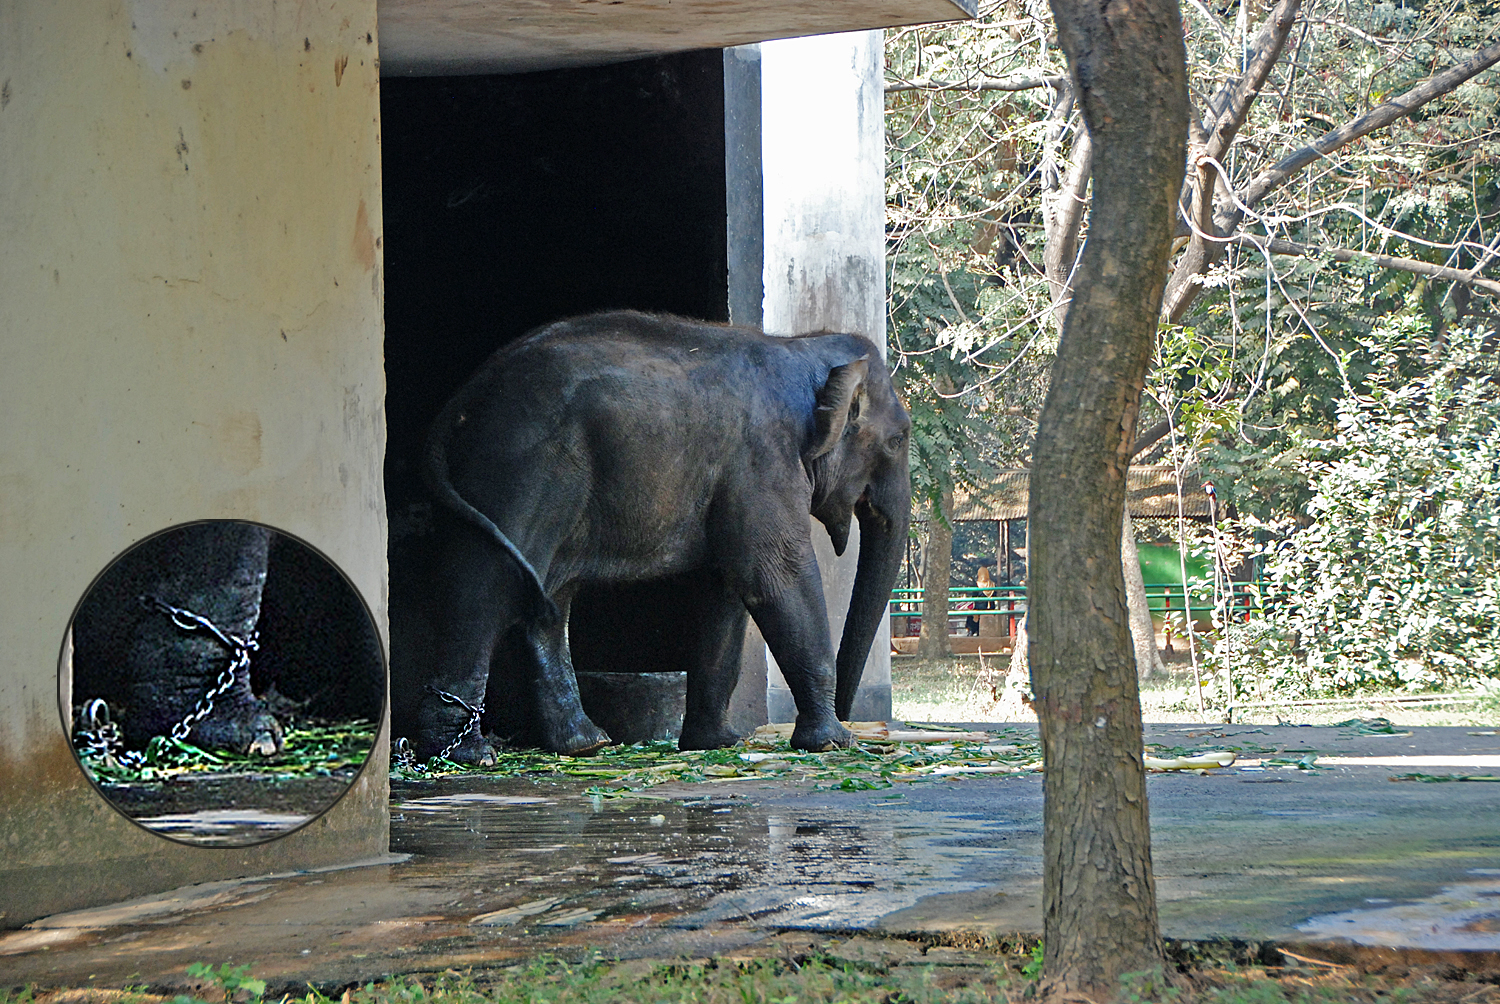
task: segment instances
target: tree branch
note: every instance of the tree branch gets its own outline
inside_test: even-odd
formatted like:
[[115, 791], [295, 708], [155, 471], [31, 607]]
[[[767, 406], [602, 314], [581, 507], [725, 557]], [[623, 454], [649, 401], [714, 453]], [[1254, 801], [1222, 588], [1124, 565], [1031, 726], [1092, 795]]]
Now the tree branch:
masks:
[[1239, 246], [1254, 247], [1275, 255], [1302, 256], [1325, 254], [1337, 261], [1370, 261], [1380, 266], [1455, 282], [1495, 295], [1500, 295], [1500, 281], [1484, 278], [1477, 275], [1477, 270], [1461, 270], [1412, 259], [1333, 248], [1325, 248], [1247, 234], [1238, 234], [1230, 242]]
[[982, 77], [965, 80], [948, 80], [919, 77], [906, 82], [886, 83], [884, 89], [886, 93], [920, 90], [957, 91], [1018, 91], [1045, 87], [1058, 88], [1067, 85], [1067, 76], [1030, 74], [1022, 73], [999, 78]]
[[1203, 123], [1207, 133], [1206, 154], [1219, 161], [1232, 143], [1275, 64], [1279, 61], [1297, 17], [1301, 0], [1280, 0], [1254, 44], [1251, 58], [1243, 75], [1225, 82], [1209, 102], [1207, 111], [1213, 120]]
[[[1233, 234], [1243, 220], [1245, 212], [1241, 205], [1252, 209], [1273, 189], [1287, 180], [1293, 173], [1355, 140], [1410, 114], [1428, 102], [1450, 92], [1467, 80], [1500, 61], [1500, 39], [1478, 50], [1472, 57], [1430, 78], [1423, 83], [1327, 133], [1260, 174], [1239, 194], [1238, 201], [1215, 218], [1215, 235]], [[1175, 268], [1168, 284], [1163, 303], [1162, 317], [1173, 323], [1179, 322], [1202, 288], [1197, 279], [1218, 259], [1224, 245], [1222, 241], [1205, 241], [1195, 236]]]
[[1072, 292], [1070, 282], [1076, 256], [1078, 236], [1086, 203], [1085, 197], [1092, 166], [1092, 144], [1088, 131], [1081, 132], [1073, 148], [1073, 164], [1066, 181], [1057, 197], [1056, 213], [1049, 226], [1044, 251], [1044, 265], [1058, 330], [1062, 330]]
[[1130, 456], [1135, 458], [1165, 437], [1171, 432], [1173, 425], [1173, 419], [1167, 418], [1158, 422], [1137, 437], [1131, 447]]
[[[1264, 171], [1251, 182], [1240, 196], [1240, 201], [1252, 209], [1271, 191], [1298, 170], [1361, 137], [1409, 115], [1424, 104], [1453, 90], [1467, 80], [1500, 61], [1500, 39], [1496, 39], [1468, 59], [1430, 78], [1423, 83], [1333, 130]], [[1244, 213], [1235, 206], [1231, 226], [1238, 224]]]

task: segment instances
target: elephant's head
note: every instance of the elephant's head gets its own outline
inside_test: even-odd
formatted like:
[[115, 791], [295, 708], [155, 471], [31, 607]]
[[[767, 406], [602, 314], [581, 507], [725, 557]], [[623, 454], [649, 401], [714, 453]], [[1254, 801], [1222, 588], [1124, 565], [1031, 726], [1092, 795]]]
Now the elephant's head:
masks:
[[813, 435], [803, 458], [813, 489], [812, 515], [826, 526], [837, 555], [847, 547], [851, 518], [857, 516], [860, 524], [860, 551], [856, 578], [837, 657], [836, 713], [844, 721], [849, 717], [869, 648], [886, 610], [891, 590], [904, 555], [908, 531], [911, 495], [908, 457], [909, 417], [894, 392], [887, 369], [868, 342], [862, 342], [869, 352], [832, 367], [817, 397]]

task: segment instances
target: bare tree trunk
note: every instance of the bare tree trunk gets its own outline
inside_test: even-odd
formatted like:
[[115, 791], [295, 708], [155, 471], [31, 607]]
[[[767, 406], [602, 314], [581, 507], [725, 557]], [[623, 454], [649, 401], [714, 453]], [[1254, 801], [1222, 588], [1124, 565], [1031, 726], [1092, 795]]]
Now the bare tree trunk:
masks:
[[1118, 994], [1123, 973], [1164, 969], [1151, 862], [1140, 709], [1121, 555], [1126, 479], [1145, 372], [1151, 357], [1171, 245], [1175, 206], [1183, 181], [1189, 102], [1180, 11], [1172, 0], [1053, 0], [1053, 11], [1093, 147], [1093, 196], [1089, 229], [1035, 442], [1029, 505], [1029, 658], [1046, 765], [1044, 819], [1044, 994], [1104, 999]]
[[1015, 721], [1026, 720], [1032, 703], [1029, 693], [1028, 633], [1026, 627], [1026, 618], [1022, 617], [1018, 623], [1010, 662], [1000, 696], [998, 714], [1001, 721]]
[[[1092, 150], [1088, 131], [1082, 131], [1074, 145], [1072, 155], [1073, 167], [1043, 213], [1048, 226], [1044, 262], [1053, 308], [1053, 315], [1059, 331], [1063, 330], [1072, 295], [1071, 278], [1077, 254], [1078, 238], [1086, 205], [1086, 192], [1092, 169]], [[1165, 669], [1157, 649], [1134, 540], [1127, 515], [1121, 550], [1139, 680]], [[1021, 676], [1027, 672], [1025, 629], [1018, 634], [1013, 653], [1006, 694], [1010, 696]], [[1137, 442], [1132, 449], [1132, 457], [1148, 446], [1149, 442]], [[1299, 0], [1283, 0], [1283, 3], [1295, 3]]]
[[1132, 522], [1127, 512], [1123, 519], [1121, 557], [1127, 595], [1131, 633], [1134, 647], [1138, 680], [1142, 680], [1166, 671], [1155, 638], [1154, 624], [1150, 612]]
[[927, 534], [924, 546], [925, 564], [923, 582], [923, 614], [917, 654], [919, 658], [945, 658], [952, 655], [948, 613], [953, 530], [950, 521], [953, 503], [953, 493], [950, 489], [943, 492], [940, 499], [940, 510], [932, 513], [927, 523]]

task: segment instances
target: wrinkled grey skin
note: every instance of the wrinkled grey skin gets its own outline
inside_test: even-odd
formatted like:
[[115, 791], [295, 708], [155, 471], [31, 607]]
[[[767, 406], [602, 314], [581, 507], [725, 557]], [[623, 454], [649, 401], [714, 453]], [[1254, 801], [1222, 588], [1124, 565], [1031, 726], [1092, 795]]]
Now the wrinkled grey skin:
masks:
[[[726, 721], [747, 615], [754, 619], [789, 684], [799, 711], [792, 746], [815, 751], [853, 743], [843, 726], [905, 549], [910, 502], [907, 439], [910, 425], [874, 344], [856, 335], [824, 334], [788, 338], [679, 318], [616, 312], [553, 323], [498, 351], [447, 405], [429, 437], [428, 487], [459, 515], [443, 543], [437, 661], [430, 684], [477, 706], [485, 694], [492, 653], [509, 632], [524, 655], [534, 698], [544, 747], [579, 754], [609, 743], [581, 708], [565, 628], [572, 599], [585, 584], [651, 581], [691, 572], [704, 586], [692, 630], [700, 653], [690, 670], [681, 749], [720, 748], [738, 741]], [[835, 661], [808, 514], [825, 524], [837, 553], [844, 552], [852, 519], [859, 518], [861, 544], [856, 584]], [[417, 711], [416, 753], [431, 757], [462, 733], [454, 760], [479, 763], [494, 755], [464, 710], [428, 692]]]
[[[272, 531], [265, 527], [237, 521], [211, 521], [178, 527], [141, 542], [113, 563], [92, 587], [74, 617], [74, 703], [80, 707], [93, 697], [105, 698], [116, 713], [123, 712], [125, 746], [141, 750], [154, 735], [167, 735], [217, 683], [231, 656], [223, 644], [204, 631], [182, 631], [167, 614], [144, 606], [139, 597], [148, 594], [208, 618], [230, 635], [247, 638], [259, 622]], [[214, 701], [214, 711], [195, 725], [186, 740], [203, 748], [272, 754], [283, 749], [283, 728], [252, 691], [249, 669], [238, 673], [231, 688]]]

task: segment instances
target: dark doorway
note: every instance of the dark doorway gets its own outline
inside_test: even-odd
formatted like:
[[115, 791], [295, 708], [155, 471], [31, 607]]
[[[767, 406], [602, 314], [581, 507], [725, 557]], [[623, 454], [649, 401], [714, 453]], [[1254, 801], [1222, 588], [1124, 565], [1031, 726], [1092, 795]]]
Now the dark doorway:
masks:
[[[541, 323], [602, 309], [629, 308], [723, 321], [728, 313], [723, 56], [717, 49], [601, 67], [510, 76], [383, 79], [382, 108], [388, 446], [385, 475], [390, 521], [393, 725], [403, 735], [431, 644], [425, 600], [433, 514], [418, 468], [426, 429], [452, 393], [495, 350]], [[590, 621], [575, 626], [575, 660], [579, 668], [628, 669], [621, 658], [664, 669], [660, 626], [636, 627], [629, 588], [578, 604]], [[658, 609], [660, 585], [642, 608]]]

